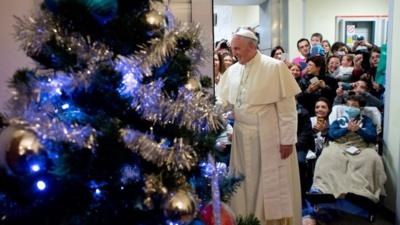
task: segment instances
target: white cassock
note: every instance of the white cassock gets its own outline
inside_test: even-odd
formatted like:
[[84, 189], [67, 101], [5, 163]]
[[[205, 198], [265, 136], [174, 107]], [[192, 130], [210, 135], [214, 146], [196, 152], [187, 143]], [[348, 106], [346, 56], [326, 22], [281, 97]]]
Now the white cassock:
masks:
[[296, 150], [286, 159], [280, 159], [280, 145], [294, 145], [297, 140], [297, 116], [295, 96], [300, 90], [295, 80], [290, 73], [286, 65], [282, 62], [257, 52], [256, 56], [244, 65], [237, 63], [228, 68], [220, 83], [220, 89], [217, 94], [217, 100], [234, 105], [234, 112], [235, 120], [230, 161], [230, 173], [245, 175], [245, 180], [232, 198], [230, 204], [236, 215], [244, 215], [255, 214], [262, 224], [290, 224], [297, 225], [301, 224], [301, 201], [299, 171]]

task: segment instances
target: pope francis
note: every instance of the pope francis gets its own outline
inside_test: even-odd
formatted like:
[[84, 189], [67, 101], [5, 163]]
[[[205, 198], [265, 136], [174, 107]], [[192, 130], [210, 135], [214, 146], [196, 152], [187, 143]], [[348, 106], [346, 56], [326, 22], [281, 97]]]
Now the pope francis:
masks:
[[297, 156], [294, 146], [296, 142], [297, 116], [295, 96], [300, 90], [296, 82], [283, 62], [261, 54], [257, 49], [258, 38], [250, 29], [240, 28], [233, 36], [231, 43], [232, 52], [238, 61], [227, 70], [221, 81], [221, 88], [217, 94], [217, 98], [223, 103], [228, 103], [234, 105], [234, 116], [235, 120], [232, 147], [230, 159], [230, 173], [245, 175], [245, 180], [232, 198], [230, 204], [236, 215], [245, 215], [254, 214], [260, 220], [262, 225], [289, 224], [297, 225], [301, 224], [301, 205], [300, 186]]

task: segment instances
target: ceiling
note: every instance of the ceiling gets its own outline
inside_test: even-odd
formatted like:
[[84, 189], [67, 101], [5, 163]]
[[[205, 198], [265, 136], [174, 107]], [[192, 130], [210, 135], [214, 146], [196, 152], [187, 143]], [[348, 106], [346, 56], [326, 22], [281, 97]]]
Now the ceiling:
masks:
[[267, 0], [214, 0], [214, 5], [259, 5]]

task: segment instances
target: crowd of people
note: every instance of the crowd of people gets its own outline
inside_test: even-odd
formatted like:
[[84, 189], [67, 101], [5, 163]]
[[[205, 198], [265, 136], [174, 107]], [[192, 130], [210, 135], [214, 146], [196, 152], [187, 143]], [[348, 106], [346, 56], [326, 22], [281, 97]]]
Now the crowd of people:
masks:
[[[377, 203], [384, 192], [383, 184], [387, 181], [381, 157], [377, 148], [381, 133], [381, 128], [384, 106], [383, 101], [385, 88], [381, 78], [385, 75], [377, 68], [385, 63], [380, 61], [380, 48], [362, 38], [356, 39], [351, 48], [342, 42], [336, 42], [331, 45], [329, 41], [323, 39], [323, 35], [319, 33], [313, 33], [309, 39], [303, 37], [297, 41], [297, 48], [300, 55], [290, 60], [281, 45], [272, 48], [270, 57], [285, 64], [302, 91], [295, 95], [298, 122], [297, 127], [297, 138], [296, 149], [299, 168], [303, 208], [307, 206], [305, 196], [305, 192], [328, 193], [340, 198], [350, 193], [365, 197]], [[216, 43], [214, 57], [215, 92], [218, 100], [222, 86], [221, 81], [226, 74], [229, 67], [238, 63], [246, 65], [247, 61], [243, 63], [237, 61], [241, 49], [232, 50], [229, 41], [223, 40]], [[317, 224], [314, 215], [303, 214], [303, 224]], [[230, 129], [229, 138], [219, 151], [228, 151], [231, 143], [232, 129]], [[241, 90], [236, 90], [237, 95], [241, 96]], [[241, 35], [246, 38], [250, 35]]]

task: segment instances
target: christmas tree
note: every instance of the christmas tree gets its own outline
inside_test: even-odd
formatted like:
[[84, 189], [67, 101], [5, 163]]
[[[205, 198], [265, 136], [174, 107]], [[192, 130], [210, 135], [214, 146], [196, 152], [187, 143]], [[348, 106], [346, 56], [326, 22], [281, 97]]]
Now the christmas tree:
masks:
[[[224, 126], [221, 114], [214, 106], [212, 96], [200, 88], [198, 67], [204, 53], [199, 38], [200, 26], [176, 22], [167, 5], [158, 0], [45, 0], [36, 14], [29, 17], [16, 18], [15, 35], [23, 50], [37, 63], [35, 68], [19, 69], [9, 82], [13, 92], [0, 136], [0, 224], [78, 225], [127, 224], [155, 225], [160, 224], [203, 224], [198, 212], [206, 208], [210, 201], [217, 207], [219, 190], [223, 200], [227, 200], [242, 178], [226, 176], [226, 165], [211, 162], [216, 138]], [[215, 218], [219, 225], [221, 218]]]

